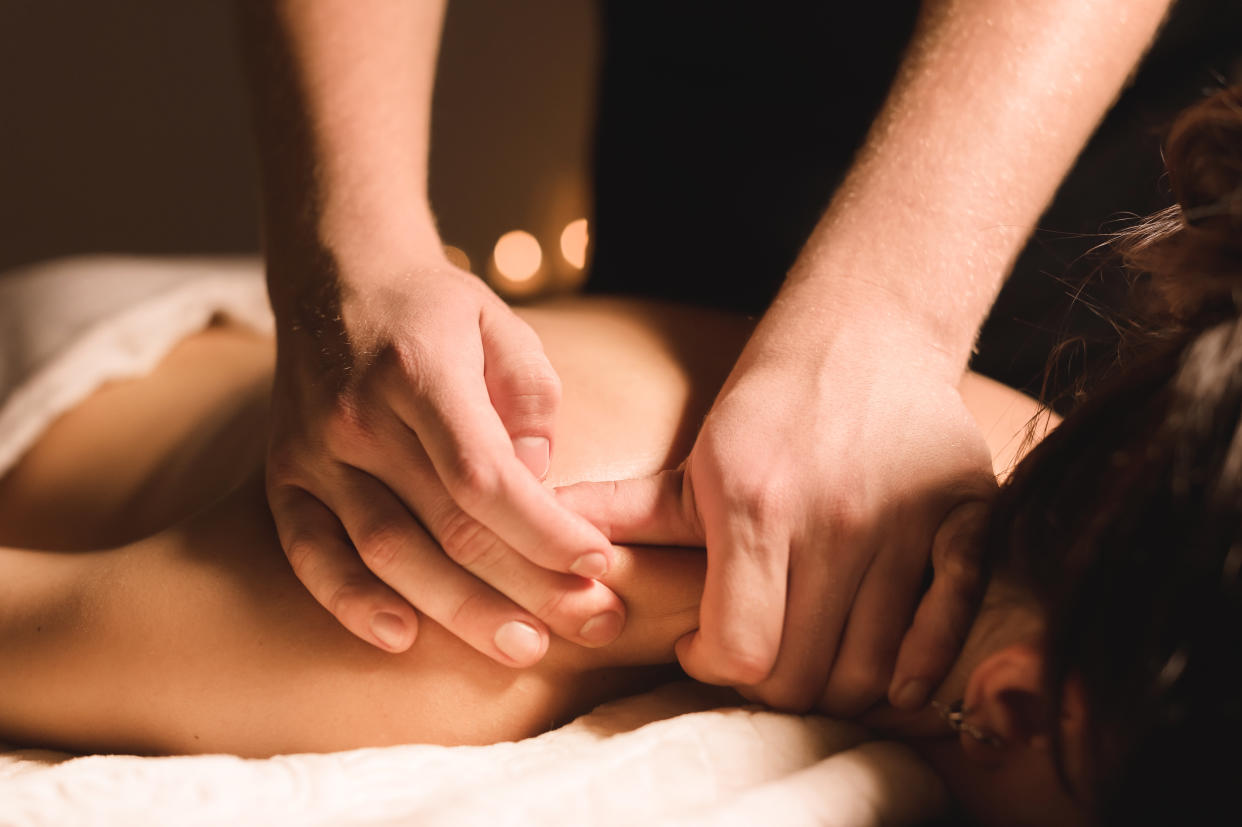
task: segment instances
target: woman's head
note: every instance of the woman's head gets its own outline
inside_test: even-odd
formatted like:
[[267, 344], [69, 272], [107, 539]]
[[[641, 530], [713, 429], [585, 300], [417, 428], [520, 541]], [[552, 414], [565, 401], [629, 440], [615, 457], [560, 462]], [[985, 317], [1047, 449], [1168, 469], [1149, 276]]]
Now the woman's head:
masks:
[[[1000, 493], [987, 541], [994, 577], [1025, 598], [1043, 620], [1039, 641], [1046, 731], [1065, 780], [1087, 788], [1074, 790], [1102, 822], [1124, 824], [1143, 823], [1237, 821], [1232, 790], [1242, 771], [1242, 550], [1242, 175], [1242, 92], [1230, 89], [1185, 112], [1170, 135], [1165, 154], [1177, 205], [1140, 225], [1121, 245], [1130, 262], [1144, 271], [1136, 289], [1158, 298], [1148, 313], [1159, 322], [1118, 377], [1094, 393], [1024, 460]], [[1069, 750], [1063, 725], [1067, 702], [1084, 712]]]

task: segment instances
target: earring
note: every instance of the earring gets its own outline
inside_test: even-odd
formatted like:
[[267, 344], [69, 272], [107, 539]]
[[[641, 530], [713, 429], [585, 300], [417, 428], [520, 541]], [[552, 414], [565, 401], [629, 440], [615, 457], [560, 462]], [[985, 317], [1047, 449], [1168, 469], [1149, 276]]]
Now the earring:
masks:
[[995, 734], [969, 722], [967, 718], [971, 711], [964, 709], [964, 700], [960, 699], [949, 705], [934, 700], [930, 703], [941, 715], [952, 729], [958, 733], [964, 733], [977, 741], [994, 748], [1001, 748], [1004, 744], [1004, 740]]

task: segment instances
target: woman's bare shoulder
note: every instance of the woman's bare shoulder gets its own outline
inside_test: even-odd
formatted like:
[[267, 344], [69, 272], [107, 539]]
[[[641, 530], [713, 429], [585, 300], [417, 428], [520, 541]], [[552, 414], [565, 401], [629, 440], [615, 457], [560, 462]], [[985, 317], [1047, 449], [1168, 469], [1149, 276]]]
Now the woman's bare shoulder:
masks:
[[1010, 387], [980, 374], [967, 371], [959, 385], [959, 390], [966, 405], [978, 424], [992, 454], [993, 466], [999, 478], [1006, 477], [1020, 459], [1060, 421], [1056, 414], [1032, 398]]
[[[571, 297], [519, 310], [538, 333], [566, 388], [565, 422], [574, 424], [559, 431], [566, 436], [562, 480], [639, 475], [678, 463], [688, 451], [696, 428], [711, 403], [753, 329], [754, 320], [720, 311], [646, 300], [599, 297]], [[965, 404], [978, 423], [990, 449], [997, 474], [1002, 477], [1059, 420], [1035, 400], [1018, 391], [979, 374], [966, 372], [959, 387]], [[572, 435], [579, 433], [594, 436], [590, 444], [577, 445]], [[592, 451], [607, 445], [609, 457], [595, 456]]]

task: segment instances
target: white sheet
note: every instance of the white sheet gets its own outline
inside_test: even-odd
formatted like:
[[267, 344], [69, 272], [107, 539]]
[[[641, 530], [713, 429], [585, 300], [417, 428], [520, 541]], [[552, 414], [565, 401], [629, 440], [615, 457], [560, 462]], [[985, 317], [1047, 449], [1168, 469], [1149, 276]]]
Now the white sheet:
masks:
[[[526, 741], [482, 747], [409, 746], [251, 760], [222, 756], [155, 758], [69, 755], [37, 750], [0, 751], [0, 825], [267, 824], [490, 824], [818, 824], [860, 827], [916, 823], [939, 813], [948, 801], [941, 781], [909, 749], [896, 743], [866, 742], [862, 728], [816, 716], [793, 716], [747, 707], [720, 707], [721, 695], [710, 687], [685, 682], [608, 704], [560, 729]], [[56, 261], [0, 280], [0, 474], [30, 445], [54, 418], [110, 378], [147, 371], [177, 341], [221, 312], [261, 329], [269, 326], [258, 263], [252, 260], [164, 260], [106, 258]]]
[[227, 756], [168, 757], [96, 756], [74, 758], [44, 751], [13, 751], [0, 755], [0, 823], [18, 825], [251, 824], [356, 825], [393, 824], [448, 825], [822, 824], [843, 827], [914, 824], [941, 811], [947, 800], [940, 780], [906, 746], [889, 742], [863, 742], [866, 733], [857, 726], [817, 716], [800, 717], [748, 707], [708, 709], [716, 699], [713, 690], [686, 681], [604, 706], [558, 730], [520, 742], [481, 747], [407, 746], [248, 760]]

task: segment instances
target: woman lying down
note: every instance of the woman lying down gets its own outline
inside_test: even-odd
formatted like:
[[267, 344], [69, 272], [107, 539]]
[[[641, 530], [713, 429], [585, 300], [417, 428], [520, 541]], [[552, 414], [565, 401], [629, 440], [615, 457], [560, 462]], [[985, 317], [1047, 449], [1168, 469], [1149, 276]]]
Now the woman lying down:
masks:
[[[268, 517], [260, 474], [273, 343], [246, 328], [219, 323], [184, 339], [147, 376], [100, 388], [50, 426], [0, 482], [0, 740], [83, 751], [224, 752], [255, 756], [403, 743], [482, 744], [529, 736], [611, 697], [640, 690], [673, 674], [675, 640], [695, 627], [704, 569], [701, 550], [622, 548], [606, 582], [628, 605], [628, 625], [614, 645], [591, 650], [557, 640], [537, 667], [519, 671], [499, 665], [427, 621], [408, 653], [389, 655], [355, 638], [323, 610], [292, 575]], [[1237, 823], [1225, 806], [1242, 767], [1236, 750], [1214, 751], [1242, 734], [1242, 437], [1242, 315], [1242, 110], [1237, 95], [1221, 95], [1183, 116], [1168, 146], [1171, 179], [1182, 206], [1151, 220], [1129, 249], [1167, 299], [1168, 322], [1108, 388], [1102, 388], [1020, 461], [997, 502], [985, 547], [992, 576], [981, 610], [932, 707], [914, 715], [874, 709], [867, 722], [915, 747], [942, 776], [966, 810], [984, 823]], [[565, 383], [552, 483], [646, 475], [677, 461], [748, 330], [740, 319], [640, 303], [570, 301], [524, 311]], [[1023, 397], [985, 380], [967, 375], [960, 388], [1003, 467], [1016, 449], [1012, 436], [1035, 410]]]

